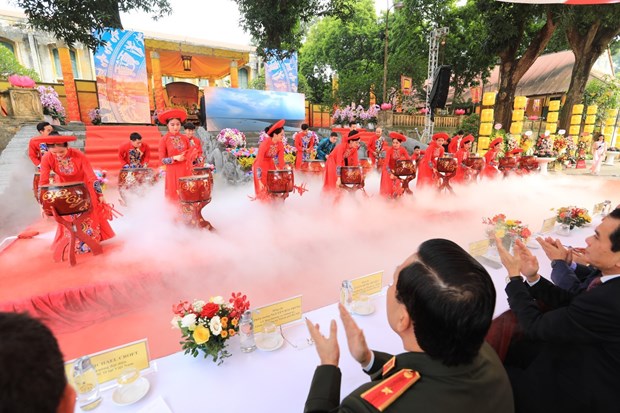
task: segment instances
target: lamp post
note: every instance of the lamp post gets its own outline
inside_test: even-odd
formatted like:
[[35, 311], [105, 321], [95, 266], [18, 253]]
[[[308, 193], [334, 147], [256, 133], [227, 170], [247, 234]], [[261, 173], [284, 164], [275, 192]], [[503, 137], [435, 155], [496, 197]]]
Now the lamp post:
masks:
[[[389, 21], [389, 13], [392, 8], [399, 9], [403, 8], [403, 2], [398, 2], [387, 8], [386, 17], [385, 27], [384, 44], [384, 57], [383, 80], [383, 97], [382, 103], [385, 103], [387, 100], [387, 86], [388, 64], [388, 43]], [[390, 1], [388, 0], [388, 5]]]

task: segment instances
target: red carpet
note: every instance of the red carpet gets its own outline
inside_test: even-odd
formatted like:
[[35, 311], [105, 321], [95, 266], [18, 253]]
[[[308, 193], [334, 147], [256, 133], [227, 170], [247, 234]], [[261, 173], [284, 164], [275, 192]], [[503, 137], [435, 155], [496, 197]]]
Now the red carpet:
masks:
[[121, 144], [127, 142], [131, 133], [136, 132], [142, 136], [143, 142], [149, 145], [151, 150], [151, 168], [159, 165], [158, 147], [162, 135], [156, 126], [139, 126], [86, 126], [86, 133], [85, 152], [94, 169], [99, 169], [106, 170], [113, 175], [117, 175], [117, 173], [121, 168], [120, 162], [118, 158], [118, 149]]

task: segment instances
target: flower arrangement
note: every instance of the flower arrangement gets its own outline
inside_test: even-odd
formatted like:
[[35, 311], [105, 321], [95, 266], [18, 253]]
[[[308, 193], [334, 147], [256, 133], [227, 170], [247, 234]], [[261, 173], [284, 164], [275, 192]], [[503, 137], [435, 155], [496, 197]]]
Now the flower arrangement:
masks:
[[106, 170], [102, 170], [94, 169], [94, 172], [101, 186], [102, 190], [104, 190], [105, 189], [108, 182], [107, 176], [107, 172]]
[[553, 148], [554, 152], [559, 154], [563, 152], [567, 149], [567, 143], [564, 137], [562, 136], [556, 136], [554, 140], [553, 141]]
[[97, 106], [97, 108], [91, 109], [88, 113], [89, 118], [90, 120], [93, 125], [98, 125], [102, 123], [101, 112], [100, 114], [100, 110]]
[[44, 114], [58, 120], [62, 123], [64, 123], [66, 118], [66, 114], [65, 110], [60, 101], [57, 92], [51, 87], [40, 86], [36, 89], [40, 92], [40, 98], [43, 109]]
[[231, 148], [225, 149], [230, 153], [235, 156], [243, 171], [250, 171], [252, 167], [258, 152], [257, 148], [244, 148]]
[[573, 206], [566, 207], [562, 207], [557, 210], [556, 218], [556, 222], [567, 225], [572, 229], [575, 227], [580, 227], [586, 224], [591, 222], [591, 217], [586, 209]]
[[230, 353], [226, 349], [226, 341], [238, 333], [238, 323], [241, 316], [250, 306], [247, 296], [240, 293], [233, 293], [227, 303], [221, 296], [211, 297], [209, 301], [196, 300], [192, 303], [182, 301], [172, 307], [174, 316], [170, 323], [181, 331], [182, 335], [181, 345], [185, 353], [197, 357], [201, 350], [204, 354], [204, 358], [211, 356], [214, 362], [223, 363], [225, 358], [229, 357]]
[[245, 146], [246, 142], [246, 138], [244, 134], [236, 129], [226, 128], [220, 131], [220, 133], [216, 136], [217, 141], [223, 144], [225, 148], [235, 148], [239, 146]]
[[553, 138], [548, 135], [542, 135], [538, 137], [535, 147], [535, 155], [541, 157], [555, 157], [555, 153], [553, 149]]
[[508, 134], [504, 136], [504, 149], [505, 147], [504, 153], [508, 153], [510, 151], [519, 147], [520, 147], [520, 140], [518, 140], [516, 136], [509, 134]]
[[[523, 150], [523, 154], [526, 155], [532, 155], [533, 151], [534, 144], [532, 139], [531, 136], [531, 131], [529, 131], [522, 135], [520, 141], [520, 146]], [[529, 134], [527, 133], [530, 132]]]
[[360, 105], [355, 106], [352, 102], [351, 104], [341, 109], [336, 109], [332, 117], [332, 122], [335, 124], [348, 124], [349, 122], [358, 121], [365, 126], [369, 123], [376, 123], [378, 119], [378, 113], [381, 108], [377, 105], [371, 105], [367, 111]]
[[14, 87], [27, 88], [34, 88], [36, 85], [35, 81], [31, 78], [28, 76], [15, 74], [8, 77], [9, 84]]
[[526, 240], [531, 236], [531, 232], [526, 224], [525, 226], [520, 220], [506, 219], [506, 215], [500, 213], [490, 218], [483, 218], [483, 223], [488, 225], [487, 234], [492, 240], [494, 235], [501, 239], [508, 235], [511, 238]]

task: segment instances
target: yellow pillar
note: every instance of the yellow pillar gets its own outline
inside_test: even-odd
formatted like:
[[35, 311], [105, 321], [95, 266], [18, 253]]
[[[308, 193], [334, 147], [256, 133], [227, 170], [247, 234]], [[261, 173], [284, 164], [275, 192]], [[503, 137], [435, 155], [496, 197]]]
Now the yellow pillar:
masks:
[[238, 88], [239, 84], [238, 83], [238, 66], [237, 62], [233, 60], [230, 65], [230, 73], [231, 87], [234, 88]]
[[67, 102], [67, 121], [80, 121], [81, 119], [79, 111], [79, 107], [77, 94], [69, 49], [66, 47], [59, 47], [58, 50], [65, 91]]
[[151, 111], [155, 110], [155, 103], [154, 96], [153, 83], [152, 74], [151, 72], [151, 77], [147, 81], [148, 94], [149, 102], [149, 107]]
[[159, 111], [160, 110], [164, 110], [166, 106], [165, 103], [164, 92], [162, 82], [160, 59], [159, 53], [152, 51], [150, 55], [153, 75], [153, 85], [155, 101], [155, 109]]

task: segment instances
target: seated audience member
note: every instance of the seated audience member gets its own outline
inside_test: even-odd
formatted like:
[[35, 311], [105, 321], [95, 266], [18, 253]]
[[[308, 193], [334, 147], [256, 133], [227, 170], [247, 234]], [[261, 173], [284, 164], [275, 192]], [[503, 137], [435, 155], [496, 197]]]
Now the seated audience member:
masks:
[[375, 412], [380, 411], [397, 412], [513, 412], [513, 399], [507, 375], [497, 355], [484, 339], [492, 319], [496, 295], [492, 280], [486, 270], [464, 250], [453, 242], [442, 239], [432, 239], [421, 244], [417, 252], [409, 257], [395, 270], [393, 282], [387, 290], [387, 320], [390, 327], [401, 338], [405, 352], [394, 356], [369, 349], [362, 331], [347, 311], [340, 304], [340, 314], [351, 355], [371, 377], [371, 381], [363, 385], [340, 401], [340, 389], [341, 373], [338, 367], [339, 357], [336, 322], [332, 319], [329, 337], [323, 336], [316, 325], [307, 320], [307, 326], [315, 342], [321, 365], [316, 369], [304, 412]]
[[[498, 244], [500, 256], [509, 276], [506, 291], [510, 307], [530, 345], [526, 347], [514, 339], [506, 363], [515, 396], [516, 410], [522, 412], [618, 412], [620, 408], [620, 394], [617, 390], [618, 374], [620, 370], [620, 278], [620, 209], [614, 209], [597, 227], [594, 234], [586, 239], [585, 257], [596, 270], [581, 279], [567, 263], [564, 248], [539, 239], [548, 256], [553, 259], [553, 278], [562, 282], [563, 287], [558, 287], [539, 275], [538, 261], [522, 242], [517, 242], [514, 256]], [[521, 350], [516, 355], [514, 348]]]
[[0, 313], [0, 413], [66, 413], [74, 411], [75, 401], [75, 392], [66, 379], [63, 358], [56, 340], [52, 333], [45, 325], [25, 314], [11, 313]]

